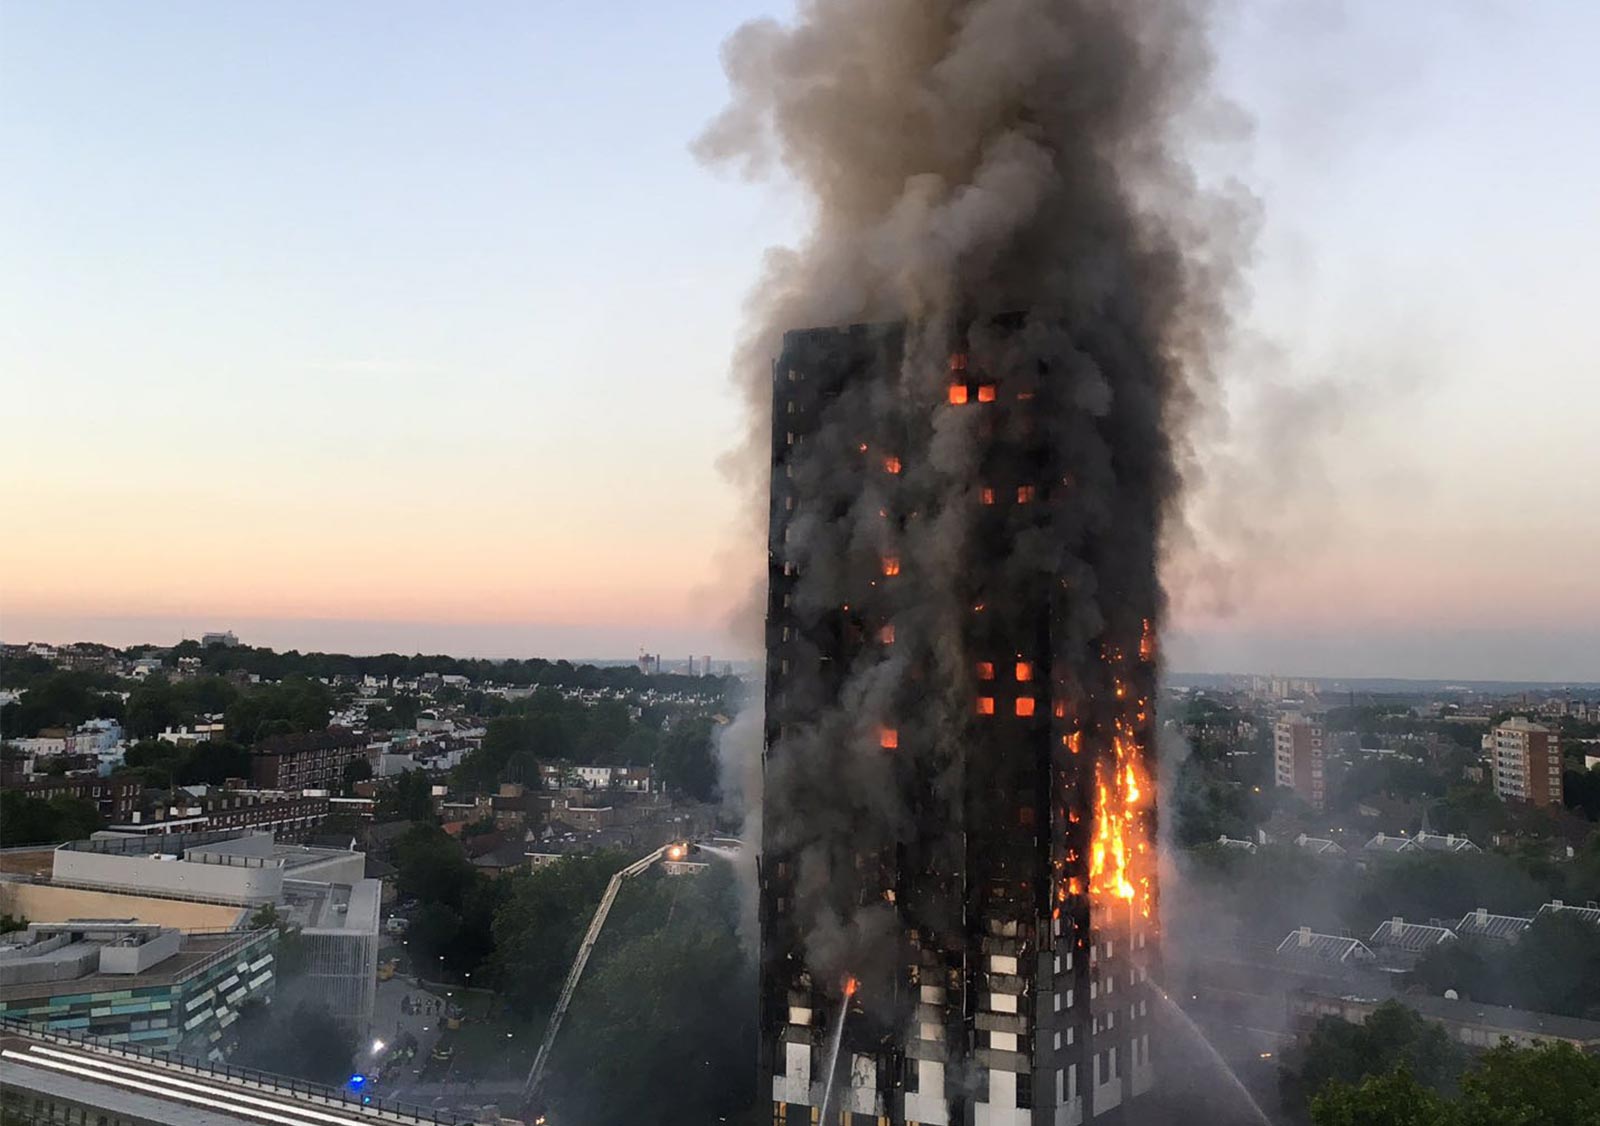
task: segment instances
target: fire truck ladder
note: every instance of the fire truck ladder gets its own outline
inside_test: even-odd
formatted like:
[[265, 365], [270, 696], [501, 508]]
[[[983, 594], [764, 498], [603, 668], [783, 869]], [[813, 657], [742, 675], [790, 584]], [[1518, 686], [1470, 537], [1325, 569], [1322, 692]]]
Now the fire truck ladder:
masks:
[[536, 1056], [524, 1085], [523, 1100], [530, 1103], [538, 1092], [552, 1047], [583, 972], [623, 882], [644, 872], [664, 854], [669, 846], [663, 846], [613, 875], [609, 882], [567, 976]]

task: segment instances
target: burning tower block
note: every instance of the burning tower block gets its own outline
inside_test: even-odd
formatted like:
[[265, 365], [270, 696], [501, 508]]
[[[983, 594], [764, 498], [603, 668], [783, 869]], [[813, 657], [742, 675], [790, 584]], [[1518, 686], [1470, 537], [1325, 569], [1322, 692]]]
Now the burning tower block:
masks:
[[[1018, 314], [963, 326], [862, 325], [788, 332], [774, 368], [761, 901], [761, 1066], [777, 1126], [815, 1122], [1003, 1125], [1115, 1122], [1154, 1084], [1149, 976], [1157, 970], [1153, 717], [1156, 530], [1170, 457], [1141, 379], [1160, 376], [1138, 357], [1097, 353], [1097, 340]], [[1117, 393], [1099, 374], [1119, 364]]]

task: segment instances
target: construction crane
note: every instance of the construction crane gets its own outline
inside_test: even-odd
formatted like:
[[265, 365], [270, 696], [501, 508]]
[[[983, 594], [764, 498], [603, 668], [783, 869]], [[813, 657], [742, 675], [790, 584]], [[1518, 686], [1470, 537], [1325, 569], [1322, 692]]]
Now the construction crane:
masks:
[[680, 841], [659, 848], [613, 875], [608, 884], [570, 969], [523, 1088], [523, 1102], [531, 1108], [541, 1085], [551, 1049], [588, 960], [597, 942], [607, 917], [624, 881], [642, 873], [664, 856], [679, 860], [688, 853], [689, 846]]

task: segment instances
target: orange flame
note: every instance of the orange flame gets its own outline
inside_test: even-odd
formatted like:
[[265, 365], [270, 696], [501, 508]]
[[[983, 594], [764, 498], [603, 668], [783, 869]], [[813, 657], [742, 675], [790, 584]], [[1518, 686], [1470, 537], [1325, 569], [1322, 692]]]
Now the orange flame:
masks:
[[[1149, 701], [1132, 697], [1130, 686], [1119, 676], [1112, 681], [1118, 710], [1112, 726], [1109, 753], [1095, 763], [1096, 798], [1089, 858], [1089, 892], [1093, 897], [1124, 902], [1148, 918], [1152, 909], [1150, 786], [1146, 747]], [[1139, 651], [1143, 660], [1150, 631], [1147, 622]], [[1109, 652], [1107, 661], [1120, 666], [1123, 657], [1120, 652]], [[1075, 752], [1080, 735], [1075, 732], [1070, 738]]]
[[846, 976], [843, 983], [842, 991], [845, 998], [853, 997], [858, 990], [859, 986], [858, 980], [853, 976]]

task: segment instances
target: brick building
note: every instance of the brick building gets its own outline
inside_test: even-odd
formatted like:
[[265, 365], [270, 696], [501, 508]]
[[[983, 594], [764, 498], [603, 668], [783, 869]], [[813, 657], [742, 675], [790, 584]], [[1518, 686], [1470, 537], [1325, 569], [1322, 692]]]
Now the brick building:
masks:
[[141, 807], [143, 785], [139, 778], [131, 775], [122, 775], [103, 778], [96, 775], [62, 775], [6, 786], [30, 797], [46, 800], [62, 796], [70, 797], [93, 803], [102, 817], [111, 822], [130, 820]]
[[1491, 729], [1489, 740], [1491, 748], [1494, 792], [1499, 799], [1529, 803], [1536, 806], [1561, 808], [1563, 804], [1562, 763], [1558, 736], [1552, 728], [1518, 717], [1513, 717]]
[[352, 762], [366, 757], [365, 739], [355, 732], [342, 728], [329, 728], [325, 731], [274, 737], [264, 741], [252, 751], [252, 781], [259, 788], [292, 791], [306, 789], [342, 789], [345, 768]]
[[1274, 728], [1275, 780], [1278, 787], [1291, 789], [1316, 810], [1324, 809], [1326, 794], [1326, 738], [1321, 720], [1298, 713], [1288, 713], [1279, 718]]

